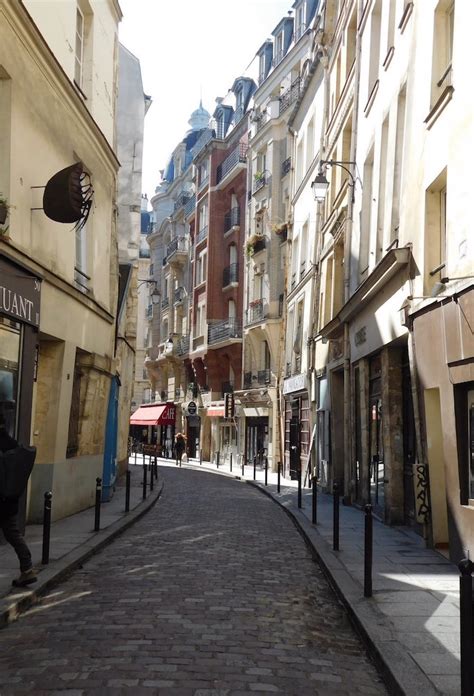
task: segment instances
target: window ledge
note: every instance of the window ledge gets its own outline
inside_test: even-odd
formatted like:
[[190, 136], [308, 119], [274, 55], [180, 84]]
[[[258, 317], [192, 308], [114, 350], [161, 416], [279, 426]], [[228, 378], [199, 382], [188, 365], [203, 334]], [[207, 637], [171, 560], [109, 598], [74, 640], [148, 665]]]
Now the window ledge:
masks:
[[388, 50], [388, 51], [382, 65], [385, 71], [387, 70], [392, 60], [394, 53], [395, 49], [392, 45]]
[[414, 2], [409, 2], [406, 6], [398, 26], [400, 33], [403, 33], [405, 29], [412, 14], [414, 6]]
[[433, 107], [430, 111], [424, 122], [429, 131], [451, 100], [453, 96], [454, 90], [454, 86], [448, 85], [443, 91], [437, 101]]
[[366, 104], [364, 108], [364, 115], [367, 117], [370, 112], [372, 106], [379, 88], [379, 79], [377, 79], [371, 91], [368, 99]]

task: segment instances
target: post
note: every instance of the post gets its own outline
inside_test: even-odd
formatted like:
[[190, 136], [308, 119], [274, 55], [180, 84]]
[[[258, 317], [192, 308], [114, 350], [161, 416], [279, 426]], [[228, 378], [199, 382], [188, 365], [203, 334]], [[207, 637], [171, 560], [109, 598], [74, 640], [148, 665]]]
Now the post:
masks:
[[265, 457], [265, 486], [269, 485], [268, 484], [268, 457]]
[[125, 502], [125, 512], [129, 512], [130, 508], [130, 497], [131, 477], [130, 470], [127, 469], [126, 474], [126, 481]]
[[256, 480], [256, 463], [257, 459], [256, 456], [254, 456], [253, 461], [253, 480]]
[[461, 675], [461, 696], [472, 696], [474, 687], [474, 675], [473, 656], [474, 644], [473, 633], [474, 629], [473, 620], [473, 598], [472, 575], [474, 568], [474, 563], [468, 559], [463, 559], [458, 566], [461, 573], [460, 580], [460, 649]]
[[312, 524], [317, 524], [317, 482], [316, 471], [312, 478]]
[[220, 451], [217, 451], [216, 456], [216, 466], [217, 470], [219, 468], [220, 458]]
[[149, 490], [151, 493], [154, 489], [154, 477], [153, 464], [150, 457], [149, 473], [150, 473], [149, 486]]
[[155, 480], [159, 479], [158, 478], [158, 469], [157, 458], [157, 454], [155, 450], [154, 463], [154, 472]]
[[42, 564], [45, 565], [49, 563], [50, 541], [51, 518], [52, 496], [52, 492], [45, 492], [44, 497], [43, 529], [42, 561]]
[[337, 482], [333, 484], [333, 550], [339, 550], [339, 486]]
[[137, 444], [135, 444], [135, 467], [137, 464]]
[[232, 474], [233, 460], [233, 456], [231, 451], [230, 456], [230, 471]]
[[202, 465], [202, 450], [200, 447], [200, 465]]
[[372, 574], [373, 552], [373, 527], [372, 504], [365, 504], [365, 535], [364, 558], [364, 597], [372, 597]]
[[246, 476], [245, 475], [245, 462], [243, 454], [242, 456], [241, 454], [242, 458], [242, 477]]
[[277, 473], [277, 492], [280, 493], [281, 487], [281, 462], [278, 462]]
[[299, 462], [298, 469], [298, 508], [302, 508], [302, 479], [301, 462]]
[[94, 531], [100, 531], [100, 512], [101, 504], [102, 484], [102, 480], [99, 476], [96, 479], [96, 484], [95, 507], [95, 520]]
[[143, 467], [143, 493], [142, 495], [144, 501], [146, 498], [147, 478], [147, 466], [144, 462]]

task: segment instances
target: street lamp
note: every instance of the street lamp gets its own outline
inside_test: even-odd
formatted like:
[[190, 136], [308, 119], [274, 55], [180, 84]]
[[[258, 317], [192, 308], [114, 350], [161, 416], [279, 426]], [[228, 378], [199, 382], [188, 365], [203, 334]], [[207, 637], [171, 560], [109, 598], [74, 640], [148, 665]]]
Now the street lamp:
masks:
[[150, 279], [138, 279], [137, 290], [142, 285], [146, 283], [148, 285], [155, 285], [150, 295], [151, 300], [153, 305], [157, 305], [160, 301], [161, 293], [157, 286], [157, 281]]
[[339, 166], [347, 172], [352, 180], [348, 184], [353, 188], [352, 195], [352, 201], [354, 201], [354, 197], [355, 179], [351, 171], [344, 165], [354, 165], [357, 163], [350, 161], [320, 160], [319, 165], [318, 172], [315, 179], [311, 184], [314, 200], [320, 202], [324, 201], [329, 184], [329, 183], [325, 175], [325, 170], [330, 166]]

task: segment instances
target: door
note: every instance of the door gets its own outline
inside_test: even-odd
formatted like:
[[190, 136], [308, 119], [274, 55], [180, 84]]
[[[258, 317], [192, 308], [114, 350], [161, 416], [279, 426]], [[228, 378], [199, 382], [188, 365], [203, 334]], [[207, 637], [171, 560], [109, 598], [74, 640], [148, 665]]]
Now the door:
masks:
[[370, 449], [369, 454], [369, 487], [368, 496], [370, 501], [374, 507], [374, 513], [383, 517], [384, 513], [384, 484], [385, 474], [383, 440], [383, 414], [381, 392], [381, 356], [379, 355], [371, 359], [370, 363], [369, 384], [369, 445]]
[[262, 466], [265, 455], [266, 456], [268, 449], [268, 417], [252, 417], [247, 419], [246, 440], [247, 465], [253, 465], [254, 457], [256, 457], [258, 465]]
[[405, 524], [413, 527], [418, 533], [422, 534], [422, 526], [417, 522], [415, 500], [415, 481], [416, 449], [416, 438], [413, 407], [411, 378], [408, 361], [408, 355], [407, 351], [403, 357], [402, 368], [402, 387], [403, 409], [403, 475], [404, 497], [404, 520]]
[[292, 415], [290, 422], [290, 435], [289, 439], [290, 455], [290, 477], [293, 481], [298, 479], [299, 471], [301, 466], [300, 449], [300, 421], [298, 416]]

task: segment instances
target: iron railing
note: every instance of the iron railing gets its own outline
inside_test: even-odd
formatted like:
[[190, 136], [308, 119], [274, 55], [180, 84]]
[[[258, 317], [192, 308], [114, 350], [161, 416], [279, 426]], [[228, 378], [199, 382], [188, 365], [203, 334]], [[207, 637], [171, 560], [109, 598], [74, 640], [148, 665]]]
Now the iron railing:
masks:
[[300, 25], [296, 27], [294, 39], [296, 43], [297, 42], [305, 32], [307, 28], [307, 26], [305, 23], [301, 23]]
[[240, 226], [240, 209], [237, 205], [236, 207], [234, 207], [224, 215], [224, 234], [230, 230], [235, 226]]
[[253, 246], [254, 254], [255, 254], [261, 251], [266, 248], [266, 240], [263, 236], [255, 242]]
[[199, 231], [196, 238], [196, 244], [198, 244], [207, 238], [208, 231], [208, 227], [206, 226], [199, 230]]
[[243, 378], [243, 387], [246, 388], [250, 388], [252, 383], [252, 372], [245, 372]]
[[300, 85], [301, 81], [298, 77], [291, 85], [279, 98], [280, 105], [279, 106], [279, 114], [281, 115], [298, 97], [300, 93]]
[[176, 354], [181, 356], [186, 354], [189, 352], [190, 340], [190, 335], [180, 335], [176, 340]]
[[290, 156], [282, 162], [281, 169], [281, 175], [282, 177], [289, 173], [291, 169], [291, 156]]
[[238, 283], [238, 262], [231, 264], [228, 267], [224, 268], [223, 275], [223, 287], [226, 287], [232, 283]]
[[285, 50], [281, 50], [276, 53], [275, 54], [272, 61], [272, 66], [274, 67], [278, 65], [283, 59], [285, 55]]
[[169, 298], [166, 298], [162, 299], [161, 305], [162, 309], [169, 307]]
[[190, 197], [190, 193], [182, 191], [180, 193], [175, 201], [174, 206], [174, 212], [175, 212], [180, 208], [184, 206], [188, 201]]
[[181, 302], [185, 299], [186, 293], [185, 288], [181, 286], [174, 289], [174, 303], [176, 304]]
[[262, 299], [251, 301], [248, 308], [246, 311], [247, 324], [251, 324], [257, 322], [262, 321], [264, 317], [264, 308]]
[[211, 344], [231, 339], [238, 339], [242, 337], [242, 329], [241, 322], [234, 318], [227, 318], [227, 319], [214, 322], [208, 325], [208, 343]]
[[186, 237], [175, 237], [167, 246], [167, 258], [168, 262], [173, 255], [178, 252], [187, 252], [186, 245]]
[[246, 162], [246, 157], [248, 146], [240, 142], [238, 145], [217, 168], [216, 173], [216, 183], [218, 184], [237, 164]]
[[257, 176], [259, 177], [254, 177], [252, 192], [255, 193], [261, 189], [266, 185], [268, 184], [270, 180], [270, 176], [265, 173], [264, 174]]
[[271, 380], [271, 373], [270, 369], [265, 369], [263, 370], [259, 370], [257, 373], [257, 380], [259, 384], [269, 384]]
[[196, 200], [196, 196], [194, 194], [187, 202], [184, 207], [184, 213], [185, 217], [189, 216], [192, 212], [194, 212]]

